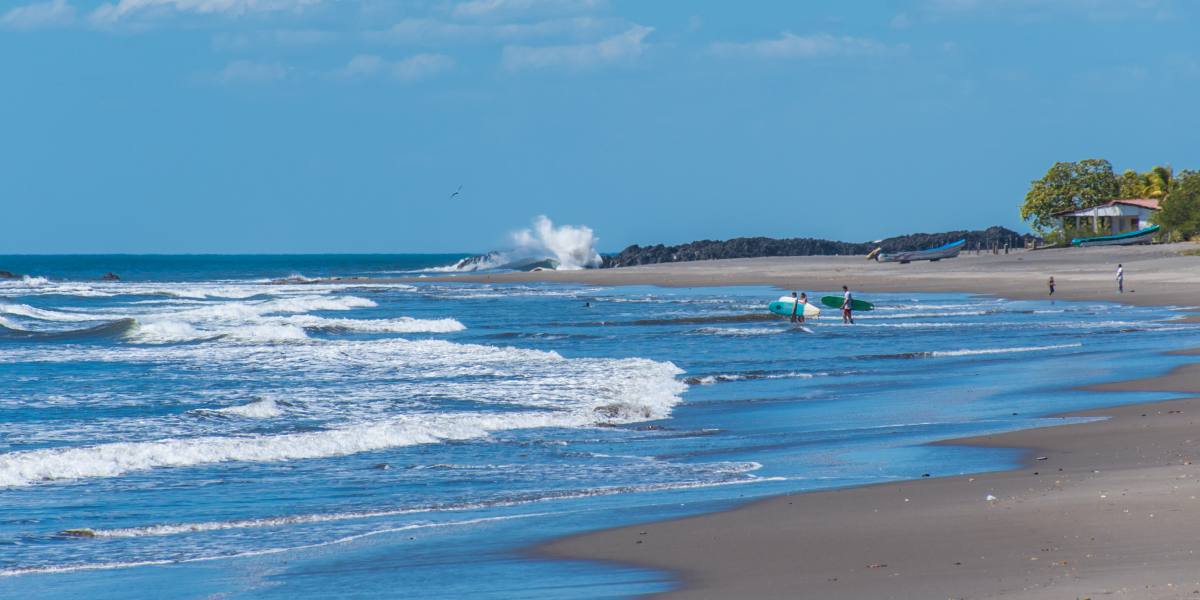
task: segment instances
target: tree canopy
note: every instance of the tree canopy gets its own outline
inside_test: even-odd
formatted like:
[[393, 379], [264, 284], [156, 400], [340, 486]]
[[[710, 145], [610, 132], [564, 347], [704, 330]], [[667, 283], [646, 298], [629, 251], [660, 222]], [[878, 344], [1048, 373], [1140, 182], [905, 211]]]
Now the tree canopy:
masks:
[[1161, 210], [1155, 214], [1155, 222], [1172, 233], [1186, 239], [1200, 235], [1200, 172], [1192, 171], [1183, 171], [1173, 183], [1169, 192], [1161, 204]]
[[1119, 178], [1119, 193], [1118, 198], [1124, 199], [1131, 198], [1148, 198], [1161, 199], [1169, 193], [1175, 181], [1172, 169], [1168, 166], [1157, 166], [1144, 173], [1139, 173], [1132, 169], [1124, 171]]
[[1059, 162], [1052, 166], [1043, 178], [1033, 181], [1020, 210], [1021, 219], [1032, 222], [1033, 229], [1043, 233], [1052, 230], [1057, 224], [1053, 214], [1057, 212], [1085, 208], [1102, 204], [1118, 197], [1122, 189], [1122, 183], [1114, 173], [1110, 162], [1103, 159], [1089, 159], [1076, 162]]
[[1059, 162], [1054, 164], [1041, 179], [1033, 181], [1020, 210], [1021, 218], [1030, 223], [1035, 230], [1044, 235], [1059, 225], [1053, 215], [1058, 212], [1092, 207], [1116, 199], [1147, 198], [1159, 199], [1161, 209], [1154, 215], [1154, 222], [1158, 224], [1174, 238], [1200, 237], [1200, 172], [1186, 170], [1176, 175], [1170, 166], [1156, 166], [1142, 173], [1129, 169], [1116, 176], [1109, 161], [1101, 159], [1089, 159], [1076, 162]]

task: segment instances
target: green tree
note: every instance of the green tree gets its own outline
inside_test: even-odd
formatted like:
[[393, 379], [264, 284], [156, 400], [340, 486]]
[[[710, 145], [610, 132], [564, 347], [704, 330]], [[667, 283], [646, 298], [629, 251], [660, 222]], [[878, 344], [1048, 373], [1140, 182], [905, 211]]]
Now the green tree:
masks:
[[1146, 193], [1146, 178], [1132, 169], [1128, 169], [1122, 173], [1119, 179], [1119, 193], [1118, 197], [1122, 199], [1141, 198], [1145, 197]]
[[1155, 198], [1162, 198], [1169, 194], [1174, 181], [1172, 169], [1168, 166], [1157, 166], [1141, 176], [1145, 180], [1144, 197]]
[[1099, 205], [1118, 197], [1121, 187], [1109, 161], [1101, 159], [1089, 159], [1073, 163], [1067, 162], [1055, 163], [1042, 179], [1033, 181], [1019, 212], [1023, 220], [1032, 222], [1034, 228], [1044, 234], [1052, 230], [1058, 223], [1053, 213]]
[[1170, 191], [1162, 202], [1160, 211], [1155, 214], [1154, 221], [1169, 232], [1171, 236], [1186, 239], [1200, 235], [1200, 172], [1192, 171], [1184, 171], [1174, 180]]

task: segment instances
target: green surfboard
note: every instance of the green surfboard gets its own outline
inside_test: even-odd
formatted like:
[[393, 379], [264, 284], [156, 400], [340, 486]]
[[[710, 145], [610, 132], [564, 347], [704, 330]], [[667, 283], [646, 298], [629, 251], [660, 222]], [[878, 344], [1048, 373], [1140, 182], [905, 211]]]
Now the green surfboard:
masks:
[[[826, 296], [821, 298], [821, 303], [828, 307], [841, 309], [843, 302], [843, 297], [839, 296]], [[869, 311], [874, 309], [874, 305], [868, 302], [856, 299], [852, 299], [850, 308], [854, 311]]]

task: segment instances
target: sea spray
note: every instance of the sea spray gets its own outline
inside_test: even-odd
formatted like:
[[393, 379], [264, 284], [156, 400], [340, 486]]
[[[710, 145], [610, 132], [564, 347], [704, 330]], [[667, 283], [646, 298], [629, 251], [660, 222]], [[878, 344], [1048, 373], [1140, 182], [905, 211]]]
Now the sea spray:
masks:
[[584, 226], [563, 225], [556, 228], [548, 217], [540, 215], [534, 221], [532, 230], [526, 229], [516, 232], [512, 236], [519, 250], [532, 254], [540, 253], [557, 261], [559, 269], [574, 270], [585, 268], [594, 268], [600, 266], [601, 259], [594, 246], [598, 241], [591, 228]]
[[598, 240], [592, 229], [586, 226], [565, 225], [557, 226], [545, 215], [540, 215], [532, 222], [532, 227], [510, 233], [512, 248], [467, 258], [449, 267], [430, 269], [434, 271], [468, 271], [498, 269], [527, 270], [540, 267], [562, 270], [575, 270], [600, 267], [602, 260], [596, 248]]

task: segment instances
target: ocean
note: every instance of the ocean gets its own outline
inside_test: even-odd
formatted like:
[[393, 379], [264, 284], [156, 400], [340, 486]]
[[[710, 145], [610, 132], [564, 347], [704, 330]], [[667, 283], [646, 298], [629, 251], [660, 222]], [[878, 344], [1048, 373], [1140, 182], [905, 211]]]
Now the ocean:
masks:
[[[924, 445], [937, 440], [1045, 425], [1050, 414], [1090, 407], [1170, 398], [1169, 394], [1079, 392], [1081, 385], [1164, 373], [1184, 360], [1161, 352], [1198, 345], [1200, 330], [1173, 307], [1134, 307], [1102, 302], [1016, 301], [962, 294], [858, 294], [878, 307], [845, 327], [832, 309], [802, 330], [762, 313], [782, 291], [770, 287], [674, 288], [424, 282], [419, 278], [466, 255], [269, 256], [0, 256], [0, 268], [26, 275], [0, 283], [0, 598], [325, 598], [497, 598], [626, 597], [673, 588], [669, 574], [617, 566], [543, 560], [524, 550], [540, 541], [598, 528], [710, 511], [773, 494], [1010, 468], [1019, 451]], [[391, 277], [414, 276], [406, 283], [336, 284], [311, 281], [328, 276]]]

